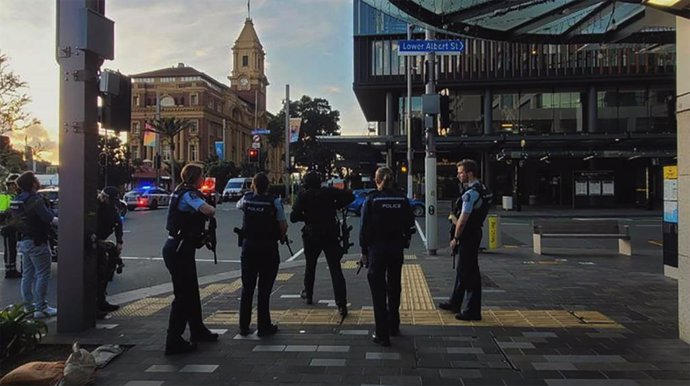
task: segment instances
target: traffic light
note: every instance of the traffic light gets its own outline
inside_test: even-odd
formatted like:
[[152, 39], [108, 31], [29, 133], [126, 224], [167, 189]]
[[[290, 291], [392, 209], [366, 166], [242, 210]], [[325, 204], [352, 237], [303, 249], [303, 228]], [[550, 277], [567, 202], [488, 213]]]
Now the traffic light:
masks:
[[258, 163], [259, 161], [259, 150], [254, 148], [250, 148], [249, 150], [248, 148], [248, 156], [249, 162], [254, 163]]
[[406, 173], [408, 172], [408, 168], [406, 163], [402, 163], [400, 166], [400, 172], [402, 173]]
[[108, 70], [104, 70], [101, 74], [99, 80], [99, 88], [102, 104], [99, 108], [99, 121], [104, 128], [113, 130], [126, 131], [130, 131], [131, 107], [132, 102], [131, 97], [131, 78], [120, 73]]
[[450, 121], [449, 96], [445, 95], [440, 95], [440, 111], [439, 115], [440, 119], [440, 124], [441, 128], [446, 129], [450, 127]]
[[103, 152], [100, 152], [98, 158], [98, 162], [101, 167], [105, 167], [107, 164], [107, 159], [108, 157], [107, 153]]

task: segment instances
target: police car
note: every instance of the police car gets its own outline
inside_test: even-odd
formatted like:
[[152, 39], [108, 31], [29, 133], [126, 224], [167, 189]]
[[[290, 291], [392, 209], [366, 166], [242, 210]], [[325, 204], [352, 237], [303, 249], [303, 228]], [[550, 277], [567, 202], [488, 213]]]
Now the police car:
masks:
[[168, 206], [172, 195], [167, 191], [163, 189], [149, 186], [144, 186], [127, 192], [124, 196], [124, 200], [129, 210], [134, 210], [137, 208], [143, 208], [156, 209], [160, 206]]

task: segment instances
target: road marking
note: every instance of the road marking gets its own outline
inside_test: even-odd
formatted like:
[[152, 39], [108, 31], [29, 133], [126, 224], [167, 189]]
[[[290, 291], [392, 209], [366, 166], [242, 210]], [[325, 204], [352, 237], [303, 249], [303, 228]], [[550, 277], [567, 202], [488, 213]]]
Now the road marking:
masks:
[[501, 225], [512, 226], [531, 226], [531, 224], [527, 223], [511, 223], [501, 222], [500, 226]]
[[634, 227], [658, 227], [661, 225], [659, 224], [635, 224]]
[[416, 219], [415, 222], [415, 223], [418, 233], [424, 244], [426, 247], [427, 241], [427, 240], [422, 230], [420, 225]]
[[663, 242], [655, 240], [648, 240], [648, 243], [656, 246], [663, 247]]
[[[145, 257], [125, 256], [120, 257], [124, 260], [142, 260], [157, 261], [161, 261], [164, 259], [161, 257]], [[240, 260], [227, 260], [219, 259], [216, 261], [224, 263], [239, 263], [242, 261]], [[198, 262], [214, 262], [214, 259], [208, 259], [196, 258], [195, 260]]]
[[304, 248], [302, 248], [296, 253], [288, 259], [287, 258], [286, 262], [290, 262], [293, 261], [302, 254], [304, 253]]
[[573, 220], [580, 221], [591, 221], [610, 220], [631, 221], [633, 220], [629, 218], [622, 218], [608, 217], [604, 217], [602, 218], [573, 218]]

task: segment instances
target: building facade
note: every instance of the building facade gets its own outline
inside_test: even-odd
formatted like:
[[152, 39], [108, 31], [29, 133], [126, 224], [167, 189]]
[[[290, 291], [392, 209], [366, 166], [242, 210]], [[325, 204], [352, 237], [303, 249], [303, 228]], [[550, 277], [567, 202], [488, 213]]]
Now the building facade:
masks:
[[[448, 97], [448, 121], [439, 126], [437, 141], [438, 155], [439, 195], [449, 197], [457, 192], [454, 163], [463, 158], [473, 158], [481, 163], [483, 177], [498, 196], [511, 195], [517, 203], [578, 207], [593, 206], [609, 207], [626, 206], [654, 207], [661, 204], [663, 187], [662, 165], [673, 163], [676, 155], [675, 88], [675, 41], [652, 41], [641, 43], [532, 44], [464, 38], [465, 52], [456, 55], [442, 54], [436, 56], [436, 91]], [[391, 136], [395, 163], [406, 163], [406, 65], [404, 56], [398, 56], [398, 40], [406, 40], [407, 24], [381, 12], [360, 0], [354, 0], [354, 91], [367, 120], [379, 123], [379, 134]], [[425, 74], [424, 56], [412, 58], [412, 130], [422, 122], [421, 96], [424, 92]], [[420, 186], [423, 181], [424, 149], [420, 146], [416, 149], [413, 170]], [[413, 39], [424, 39], [424, 30], [413, 29]]]
[[[165, 118], [172, 117], [191, 120], [193, 126], [174, 137], [174, 154], [166, 139], [161, 140], [160, 153], [163, 161], [177, 160], [187, 162], [202, 162], [212, 156], [220, 154], [226, 160], [231, 161], [238, 167], [247, 162], [247, 154], [253, 143], [252, 129], [266, 128], [269, 117], [266, 108], [266, 87], [268, 83], [264, 70], [265, 53], [254, 28], [252, 20], [247, 18], [241, 32], [232, 49], [232, 63], [229, 86], [218, 81], [198, 70], [180, 63], [176, 66], [133, 75], [131, 129], [128, 141], [132, 159], [153, 160], [159, 149], [153, 134], [146, 131], [146, 125], [158, 117]], [[266, 138], [261, 138], [261, 155], [265, 160], [265, 168], [272, 182], [279, 183], [284, 169], [283, 146], [271, 147]], [[223, 151], [217, 151], [221, 142]]]

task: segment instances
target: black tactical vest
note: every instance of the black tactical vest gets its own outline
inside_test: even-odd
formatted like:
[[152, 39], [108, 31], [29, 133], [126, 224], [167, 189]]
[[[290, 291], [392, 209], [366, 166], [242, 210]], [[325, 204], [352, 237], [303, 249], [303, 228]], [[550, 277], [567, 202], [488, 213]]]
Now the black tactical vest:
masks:
[[35, 244], [42, 244], [47, 242], [49, 235], [51, 231], [50, 224], [46, 224], [32, 209], [34, 206], [42, 204], [42, 197], [36, 194], [32, 194], [21, 200], [16, 198], [10, 202], [11, 219], [11, 223], [22, 236], [22, 239], [29, 239], [33, 240]]
[[[478, 194], [478, 198], [474, 205], [467, 222], [463, 231], [464, 234], [475, 232], [481, 229], [490, 209], [491, 200], [493, 195], [486, 187], [486, 186], [479, 181], [467, 190], [475, 190]], [[462, 196], [456, 201], [455, 212], [456, 217], [459, 218], [462, 210]], [[454, 234], [454, 225], [453, 230], [452, 234]]]
[[278, 223], [276, 219], [275, 197], [271, 195], [258, 195], [254, 193], [247, 193], [244, 198], [243, 211], [244, 211], [243, 222], [243, 234], [245, 239], [252, 240], [258, 240], [275, 241], [279, 240], [279, 232]]
[[179, 239], [183, 239], [195, 242], [200, 242], [203, 237], [205, 222], [207, 218], [203, 213], [195, 211], [193, 212], [184, 212], [179, 210], [179, 203], [184, 194], [191, 192], [191, 194], [197, 193], [198, 197], [202, 197], [202, 195], [196, 188], [189, 186], [182, 186], [173, 192], [169, 208], [166, 227], [169, 233], [169, 235]]
[[371, 215], [371, 240], [381, 241], [379, 240], [402, 241], [405, 237], [407, 231], [406, 226], [410, 208], [406, 197], [396, 191], [390, 190], [375, 191], [367, 198], [368, 202], [367, 215]]

